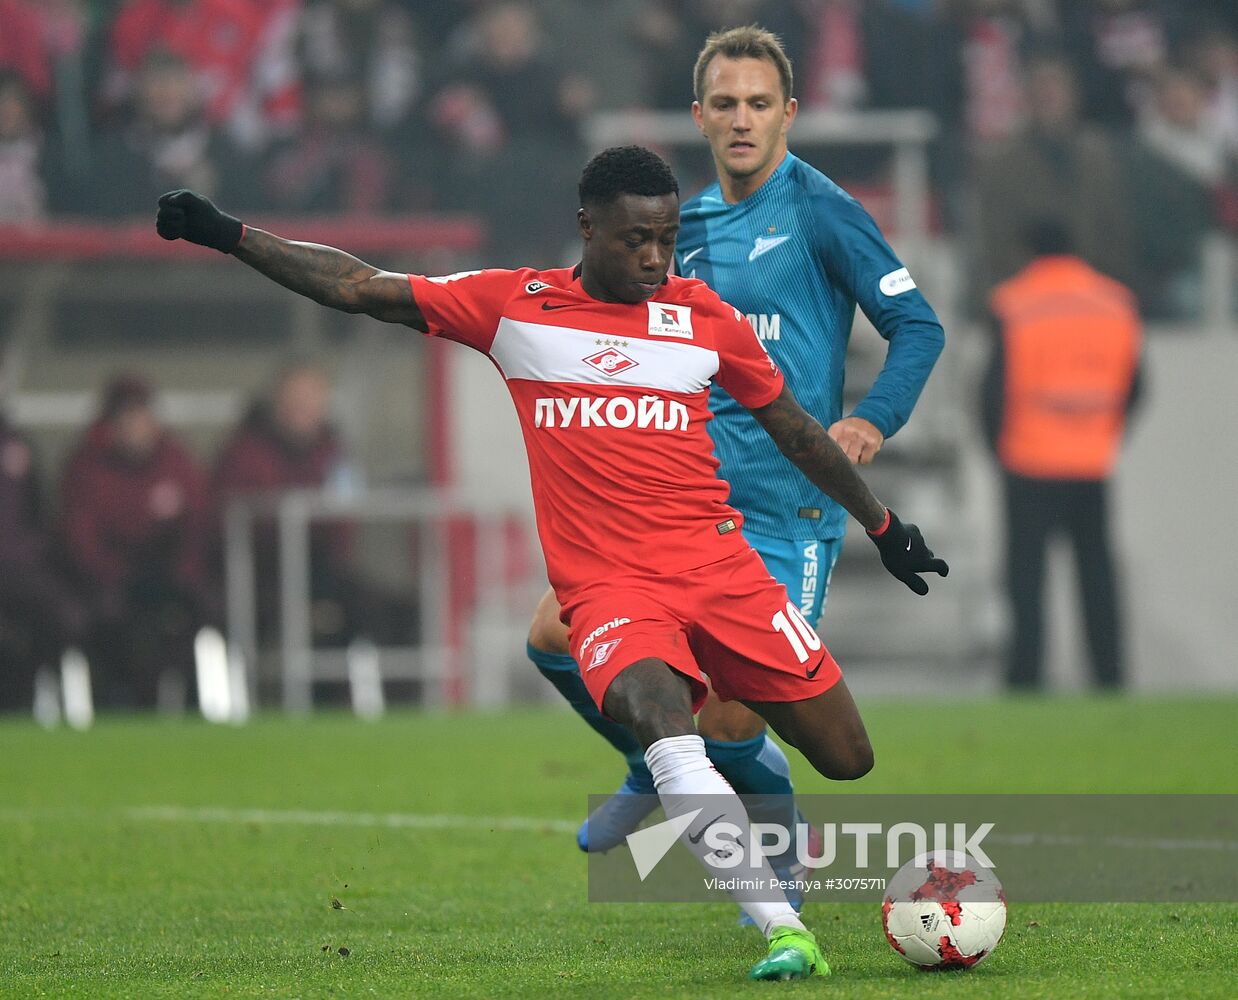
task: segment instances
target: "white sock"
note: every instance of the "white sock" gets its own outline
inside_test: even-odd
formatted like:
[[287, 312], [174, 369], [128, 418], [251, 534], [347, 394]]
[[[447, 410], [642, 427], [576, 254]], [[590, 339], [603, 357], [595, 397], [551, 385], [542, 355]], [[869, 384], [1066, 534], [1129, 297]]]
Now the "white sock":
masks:
[[[719, 816], [711, 822], [726, 821], [745, 831], [741, 842], [749, 858], [749, 820], [743, 804], [728, 782], [719, 774], [707, 757], [703, 739], [694, 734], [660, 739], [646, 750], [645, 757], [666, 816], [670, 819], [695, 811], [701, 807], [699, 796], [711, 796], [707, 808]], [[787, 901], [765, 902], [749, 898], [751, 891], [737, 890], [730, 893], [768, 939], [775, 928], [787, 926], [805, 930], [797, 914]], [[702, 837], [696, 844], [690, 838], [699, 823], [685, 829], [681, 841], [713, 872], [705, 858], [713, 852]], [[767, 861], [763, 861], [761, 869], [752, 869], [745, 863], [742, 867], [743, 878], [762, 880], [765, 885], [771, 885], [776, 877]]]

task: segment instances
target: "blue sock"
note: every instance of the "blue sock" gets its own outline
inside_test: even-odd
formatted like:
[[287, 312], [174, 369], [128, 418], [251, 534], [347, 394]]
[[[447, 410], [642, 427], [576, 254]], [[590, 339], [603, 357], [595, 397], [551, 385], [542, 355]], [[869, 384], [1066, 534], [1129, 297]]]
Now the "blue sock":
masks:
[[753, 822], [780, 823], [793, 830], [796, 816], [793, 787], [789, 775], [789, 762], [779, 745], [763, 732], [749, 740], [733, 742], [705, 738], [706, 752], [715, 767], [740, 795], [744, 797]]
[[634, 735], [625, 727], [604, 717], [597, 707], [582, 678], [577, 664], [571, 655], [546, 652], [527, 643], [527, 655], [539, 670], [557, 689], [581, 718], [623, 755], [633, 776], [643, 781], [652, 789], [652, 782], [644, 758], [644, 750]]

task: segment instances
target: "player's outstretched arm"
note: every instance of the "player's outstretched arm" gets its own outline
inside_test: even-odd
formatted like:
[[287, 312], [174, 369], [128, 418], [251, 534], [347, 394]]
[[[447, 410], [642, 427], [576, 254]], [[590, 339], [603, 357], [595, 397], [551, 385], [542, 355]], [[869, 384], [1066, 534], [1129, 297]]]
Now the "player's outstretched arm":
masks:
[[231, 254], [278, 283], [321, 304], [350, 313], [363, 313], [387, 322], [401, 323], [426, 332], [426, 321], [415, 300], [406, 275], [380, 270], [339, 249], [288, 240], [264, 231], [244, 226], [240, 221], [220, 211], [210, 200], [186, 189], [167, 193], [159, 199], [156, 230], [166, 240], [182, 239]]
[[883, 564], [889, 572], [918, 594], [926, 594], [929, 587], [918, 574], [932, 572], [944, 577], [949, 572], [945, 561], [934, 557], [916, 525], [902, 523], [895, 514], [880, 503], [857, 472], [846, 454], [815, 419], [802, 408], [786, 386], [772, 403], [751, 411], [787, 458], [795, 464], [814, 485], [838, 502], [863, 525], [878, 548]]

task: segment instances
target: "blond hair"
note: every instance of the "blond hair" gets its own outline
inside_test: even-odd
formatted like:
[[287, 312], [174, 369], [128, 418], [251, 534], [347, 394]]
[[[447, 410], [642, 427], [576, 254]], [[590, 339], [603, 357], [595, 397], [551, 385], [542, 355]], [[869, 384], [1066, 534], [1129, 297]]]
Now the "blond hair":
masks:
[[792, 67], [777, 35], [756, 25], [749, 25], [716, 32], [709, 35], [697, 58], [694, 69], [694, 95], [699, 102], [703, 97], [706, 72], [711, 61], [717, 56], [734, 59], [753, 58], [771, 62], [778, 71], [784, 102], [790, 100], [792, 94], [793, 80]]

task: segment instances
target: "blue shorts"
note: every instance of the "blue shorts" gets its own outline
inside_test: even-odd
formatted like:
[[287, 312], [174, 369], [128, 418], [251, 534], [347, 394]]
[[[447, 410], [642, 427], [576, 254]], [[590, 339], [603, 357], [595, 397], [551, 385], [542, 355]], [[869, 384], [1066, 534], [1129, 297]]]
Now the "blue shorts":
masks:
[[808, 622], [815, 625], [823, 610], [833, 569], [842, 548], [843, 538], [820, 540], [791, 540], [767, 536], [751, 532], [745, 527], [743, 531], [744, 536], [761, 557], [771, 575], [786, 588], [788, 595], [800, 608]]

